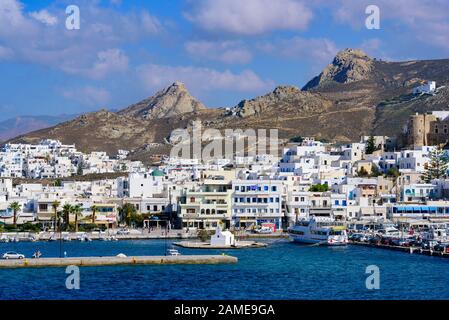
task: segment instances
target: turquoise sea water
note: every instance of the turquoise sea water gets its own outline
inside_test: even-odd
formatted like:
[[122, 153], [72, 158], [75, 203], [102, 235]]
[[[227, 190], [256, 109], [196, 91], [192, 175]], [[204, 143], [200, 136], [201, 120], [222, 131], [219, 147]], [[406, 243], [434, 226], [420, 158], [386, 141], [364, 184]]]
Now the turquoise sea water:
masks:
[[[80, 267], [80, 290], [67, 290], [65, 285], [67, 275], [64, 268], [12, 269], [0, 269], [0, 299], [222, 299], [418, 299], [449, 299], [449, 259], [445, 259], [356, 246], [334, 248], [302, 246], [283, 240], [267, 240], [269, 247], [260, 249], [222, 250], [198, 250], [178, 249], [183, 254], [220, 254], [224, 252], [239, 257], [239, 263], [228, 265], [122, 266], [106, 267]], [[166, 243], [163, 239], [146, 241], [92, 242], [65, 242], [62, 249], [70, 256], [110, 256], [122, 253], [129, 255], [164, 255]], [[10, 250], [21, 252], [29, 258], [38, 248], [46, 258], [59, 256], [60, 248], [58, 242], [24, 243], [0, 243], [0, 254]], [[365, 281], [368, 276], [365, 272], [368, 265], [377, 265], [380, 269], [380, 290], [366, 290]]]

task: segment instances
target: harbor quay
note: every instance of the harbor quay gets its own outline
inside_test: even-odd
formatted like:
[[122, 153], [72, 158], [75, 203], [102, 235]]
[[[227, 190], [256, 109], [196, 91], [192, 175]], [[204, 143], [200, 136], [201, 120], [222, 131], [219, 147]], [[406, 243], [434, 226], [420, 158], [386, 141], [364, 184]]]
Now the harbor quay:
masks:
[[178, 256], [136, 256], [128, 257], [124, 256], [108, 257], [87, 257], [65, 258], [46, 258], [30, 259], [0, 260], [0, 268], [21, 268], [44, 267], [86, 266], [103, 266], [126, 265], [162, 265], [185, 264], [218, 264], [237, 263], [238, 258], [226, 255], [180, 255]]
[[[39, 241], [88, 241], [92, 240], [107, 241], [132, 240], [170, 239], [198, 239], [198, 234], [195, 232], [187, 232], [181, 229], [167, 231], [161, 230], [149, 232], [141, 230], [132, 230], [131, 232], [124, 234], [117, 233], [117, 230], [102, 233], [98, 232], [40, 232], [36, 233], [30, 232], [0, 232], [0, 242], [15, 242], [28, 241], [32, 242]], [[236, 232], [236, 237], [240, 239], [253, 239], [276, 238], [286, 238], [288, 237], [287, 233], [282, 232], [278, 232], [270, 234], [258, 234], [247, 232]]]

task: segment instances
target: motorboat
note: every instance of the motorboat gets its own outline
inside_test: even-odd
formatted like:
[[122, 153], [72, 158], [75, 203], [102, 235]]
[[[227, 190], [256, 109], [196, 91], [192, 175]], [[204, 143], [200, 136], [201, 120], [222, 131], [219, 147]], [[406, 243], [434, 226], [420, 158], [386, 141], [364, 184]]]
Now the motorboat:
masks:
[[326, 218], [321, 218], [311, 217], [313, 218], [300, 220], [292, 227], [288, 228], [288, 233], [291, 239], [295, 242], [301, 243], [322, 245], [331, 246], [343, 246], [348, 244], [348, 238], [346, 228], [343, 224], [336, 222], [332, 219]]
[[177, 250], [173, 248], [167, 250], [167, 255], [173, 256], [177, 256], [181, 255], [178, 250]]

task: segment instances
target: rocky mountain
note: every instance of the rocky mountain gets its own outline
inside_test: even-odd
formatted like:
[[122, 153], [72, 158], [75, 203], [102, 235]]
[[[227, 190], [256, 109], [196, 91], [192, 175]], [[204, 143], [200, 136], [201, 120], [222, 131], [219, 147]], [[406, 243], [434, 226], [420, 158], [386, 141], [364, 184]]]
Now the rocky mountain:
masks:
[[0, 122], [0, 141], [5, 141], [14, 137], [28, 133], [37, 130], [50, 127], [67, 120], [71, 119], [75, 117], [75, 115], [65, 115], [53, 116], [43, 115], [41, 116], [20, 116], [13, 118], [8, 119]]
[[294, 86], [279, 86], [272, 92], [263, 96], [248, 100], [241, 101], [238, 105], [233, 108], [233, 113], [243, 118], [255, 116], [260, 116], [269, 113], [279, 113], [279, 112], [292, 114], [305, 113], [313, 113], [322, 112], [331, 106], [331, 102], [321, 97], [319, 94], [302, 91]]
[[331, 84], [334, 82], [341, 83], [350, 83], [368, 79], [373, 68], [373, 59], [368, 56], [367, 54], [360, 50], [354, 49], [345, 49], [337, 54], [332, 63], [327, 66], [322, 72], [322, 73], [307, 83], [303, 89], [306, 90]]
[[183, 83], [179, 82], [175, 82], [169, 87], [158, 92], [153, 96], [129, 107], [119, 112], [120, 115], [124, 115], [144, 118], [145, 119], [167, 118], [188, 113], [196, 113], [207, 108], [203, 104], [189, 94]]
[[[435, 110], [449, 110], [449, 59], [439, 60], [396, 62], [381, 61], [370, 57], [360, 50], [346, 49], [336, 55], [332, 62], [316, 77], [309, 82], [302, 90], [292, 86], [279, 86], [268, 94], [248, 100], [244, 100], [233, 107], [224, 109], [207, 108], [200, 102], [190, 95], [184, 85], [178, 82], [158, 92], [152, 97], [117, 112], [101, 111], [83, 115], [73, 120], [12, 139], [14, 141], [35, 142], [42, 138], [55, 138], [67, 143], [75, 143], [82, 151], [95, 150], [103, 150], [113, 153], [120, 149], [134, 150], [131, 157], [146, 161], [153, 155], [167, 154], [170, 149], [169, 138], [172, 131], [178, 128], [190, 128], [193, 120], [202, 120], [203, 128], [228, 129], [278, 129], [280, 138], [287, 139], [297, 136], [313, 136], [333, 141], [344, 142], [358, 140], [361, 134], [399, 135], [410, 114]], [[413, 88], [427, 80], [436, 81], [439, 89], [436, 95], [412, 96]]]

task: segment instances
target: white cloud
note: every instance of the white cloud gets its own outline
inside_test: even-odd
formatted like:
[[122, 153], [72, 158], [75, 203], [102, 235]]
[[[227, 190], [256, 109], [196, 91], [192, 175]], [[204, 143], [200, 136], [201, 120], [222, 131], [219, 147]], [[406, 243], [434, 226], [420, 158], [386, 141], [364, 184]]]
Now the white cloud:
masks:
[[12, 58], [13, 56], [13, 51], [11, 49], [0, 45], [0, 60], [7, 60]]
[[157, 89], [167, 86], [178, 80], [184, 82], [195, 95], [205, 91], [224, 90], [231, 90], [247, 92], [257, 92], [266, 90], [274, 87], [273, 81], [260, 79], [253, 71], [245, 70], [240, 73], [234, 73], [228, 70], [221, 72], [213, 69], [205, 68], [198, 68], [190, 66], [181, 66], [177, 67], [162, 65], [149, 64], [140, 66], [137, 69], [138, 77], [146, 88]]
[[76, 74], [96, 79], [103, 77], [108, 73], [126, 70], [128, 63], [128, 59], [122, 51], [117, 51], [122, 45], [144, 40], [157, 36], [163, 29], [157, 18], [153, 17], [147, 10], [122, 12], [110, 8], [100, 7], [97, 1], [78, 0], [78, 5], [83, 8], [81, 30], [69, 31], [64, 28], [47, 28], [56, 21], [52, 18], [61, 20], [65, 18], [65, 11], [60, 12], [51, 7], [29, 14], [25, 12], [22, 3], [17, 0], [0, 0], [0, 44], [15, 54], [10, 58], [14, 61], [39, 64], [59, 69], [72, 74]]
[[76, 101], [82, 104], [87, 106], [99, 108], [99, 107], [103, 107], [109, 102], [111, 98], [110, 93], [106, 90], [101, 88], [97, 88], [92, 86], [86, 86], [81, 88], [64, 90], [62, 92], [62, 96], [68, 99]]
[[33, 24], [22, 14], [23, 6], [19, 1], [13, 0], [2, 0], [0, 3], [0, 38], [13, 38], [25, 36], [34, 34], [33, 29]]
[[[384, 22], [390, 22], [388, 33], [392, 33], [396, 32], [398, 37], [410, 42], [416, 42], [427, 43], [432, 45], [449, 51], [449, 1], [443, 0], [398, 0], [394, 1], [386, 0], [378, 0], [374, 3], [380, 8], [381, 29], [387, 28]], [[364, 28], [365, 19], [366, 19], [365, 9], [368, 5], [373, 4], [371, 0], [342, 0], [331, 4], [335, 7], [334, 14], [335, 20], [341, 23], [350, 25], [357, 29]]]
[[232, 64], [236, 63], [245, 64], [251, 61], [252, 57], [251, 52], [247, 48], [243, 47], [242, 43], [237, 41], [224, 41], [220, 42], [208, 41], [190, 41], [185, 44], [185, 48], [188, 53], [193, 57], [197, 59], [204, 59], [223, 62], [224, 63]]
[[58, 19], [56, 16], [52, 15], [45, 9], [37, 12], [31, 12], [30, 15], [32, 17], [38, 21], [48, 26], [53, 26], [57, 24], [58, 23]]
[[197, 0], [191, 2], [192, 10], [185, 13], [186, 18], [200, 28], [210, 32], [222, 32], [246, 35], [255, 35], [277, 30], [287, 30], [302, 31], [306, 29], [312, 18], [312, 11], [301, 2], [297, 0], [247, 0], [243, 1], [239, 0]]
[[69, 73], [83, 75], [93, 79], [102, 79], [107, 75], [111, 73], [119, 72], [123, 72], [127, 70], [129, 61], [127, 57], [122, 50], [116, 48], [98, 52], [96, 61], [91, 67], [87, 68], [72, 66], [64, 66], [63, 70]]
[[313, 72], [317, 72], [332, 61], [339, 49], [337, 45], [332, 40], [325, 38], [304, 38], [297, 36], [291, 38], [277, 39], [269, 41], [264, 41], [257, 43], [256, 47], [260, 51], [264, 53], [298, 61], [304, 61], [310, 66]]

